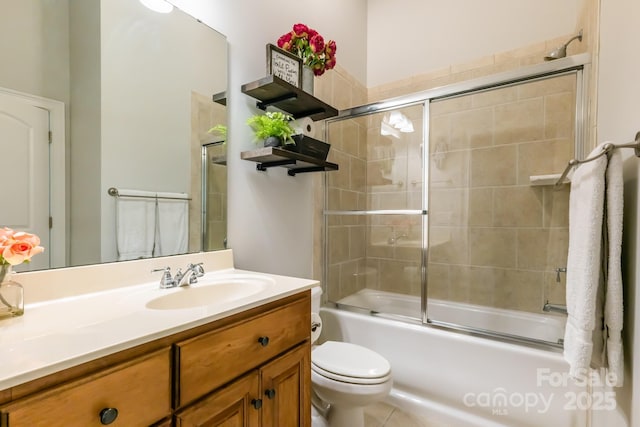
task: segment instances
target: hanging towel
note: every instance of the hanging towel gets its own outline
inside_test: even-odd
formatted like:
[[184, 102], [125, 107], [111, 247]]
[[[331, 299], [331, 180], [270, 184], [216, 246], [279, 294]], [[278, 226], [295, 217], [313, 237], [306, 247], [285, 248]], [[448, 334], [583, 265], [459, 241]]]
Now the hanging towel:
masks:
[[[615, 386], [621, 386], [623, 379], [623, 362], [621, 337], [622, 323], [622, 294], [621, 261], [623, 194], [622, 164], [621, 155], [617, 150], [613, 150], [608, 157], [604, 156], [580, 166], [573, 175], [570, 196], [569, 229], [569, 251], [567, 265], [567, 308], [568, 314], [564, 344], [564, 356], [570, 366], [570, 376], [585, 376], [589, 368], [608, 368]], [[588, 157], [594, 157], [603, 152], [603, 142]]]
[[[121, 196], [116, 199], [116, 244], [119, 262], [120, 261], [152, 257], [154, 247], [156, 223], [156, 212], [155, 199], [149, 199]], [[156, 193], [134, 190], [121, 190], [122, 193], [133, 196], [137, 196], [154, 197]]]
[[[156, 234], [156, 248], [154, 254], [157, 256], [166, 256], [186, 253], [188, 249], [189, 223], [189, 206], [188, 195], [184, 193], [164, 193], [158, 193], [158, 224]], [[175, 199], [164, 199], [161, 197], [170, 197]]]
[[623, 313], [623, 289], [621, 267], [623, 214], [623, 194], [622, 155], [618, 150], [614, 150], [610, 157], [606, 174], [606, 209], [607, 247], [608, 251], [604, 309], [604, 329], [603, 336], [606, 353], [606, 365], [609, 370], [609, 379], [612, 380], [614, 386], [622, 386], [624, 377], [624, 367], [622, 343]]
[[[591, 364], [593, 348], [593, 339], [592, 335], [596, 325], [596, 300], [600, 279], [605, 179], [607, 156], [601, 157], [578, 167], [572, 177], [569, 206], [569, 247], [567, 265], [566, 299], [568, 315], [566, 325], [564, 343], [564, 356], [570, 366], [570, 375], [574, 377], [584, 376]], [[600, 145], [588, 157], [596, 156], [603, 151]]]

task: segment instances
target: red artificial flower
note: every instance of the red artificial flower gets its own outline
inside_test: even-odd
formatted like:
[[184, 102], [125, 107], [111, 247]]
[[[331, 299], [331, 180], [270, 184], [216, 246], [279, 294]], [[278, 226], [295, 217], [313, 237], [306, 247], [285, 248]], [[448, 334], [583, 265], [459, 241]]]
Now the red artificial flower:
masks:
[[309, 28], [305, 25], [300, 23], [293, 25], [293, 31], [297, 37], [306, 37], [308, 36]]
[[288, 51], [291, 47], [292, 35], [291, 33], [286, 33], [279, 38], [277, 42], [278, 47]]
[[277, 46], [296, 55], [302, 59], [304, 65], [312, 69], [316, 76], [320, 76], [327, 70], [333, 69], [336, 65], [336, 60], [335, 56], [336, 48], [336, 42], [332, 40], [325, 42], [324, 38], [315, 30], [302, 23], [296, 23], [290, 32], [282, 35], [277, 42]]
[[323, 51], [325, 47], [324, 39], [323, 38], [320, 34], [316, 34], [310, 38], [309, 43], [311, 50], [315, 53], [319, 53]]

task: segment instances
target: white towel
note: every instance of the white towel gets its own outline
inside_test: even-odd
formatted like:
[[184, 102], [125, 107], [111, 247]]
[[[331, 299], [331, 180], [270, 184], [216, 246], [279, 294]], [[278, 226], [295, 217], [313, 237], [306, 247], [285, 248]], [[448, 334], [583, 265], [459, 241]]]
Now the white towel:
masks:
[[[601, 247], [601, 240], [604, 200], [604, 179], [607, 162], [606, 155], [579, 166], [572, 177], [569, 207], [569, 248], [567, 264], [566, 294], [568, 315], [564, 341], [564, 356], [570, 366], [570, 375], [575, 377], [584, 375], [590, 366], [593, 348], [592, 333], [595, 327], [595, 304], [599, 278]], [[589, 156], [595, 156], [602, 152], [600, 145]]]
[[[132, 198], [124, 196], [116, 198], [116, 243], [119, 261], [152, 257], [155, 239], [156, 219], [156, 208], [154, 199]], [[128, 195], [147, 196], [155, 193], [133, 190], [124, 190]]]
[[164, 197], [183, 198], [184, 200], [158, 198], [158, 222], [156, 240], [156, 247], [154, 255], [159, 256], [166, 256], [186, 253], [188, 249], [189, 223], [189, 209], [187, 195], [183, 193], [158, 193], [158, 197]]
[[[590, 367], [609, 367], [617, 376], [617, 385], [621, 385], [622, 377], [621, 331], [622, 327], [622, 289], [620, 265], [622, 226], [622, 169], [620, 153], [614, 150], [609, 161], [606, 155], [578, 167], [571, 180], [569, 223], [569, 251], [567, 265], [567, 307], [568, 315], [564, 343], [564, 356], [570, 366], [570, 375], [583, 378]], [[593, 157], [602, 153], [604, 144], [600, 144], [588, 157]]]
[[606, 176], [606, 206], [607, 234], [608, 240], [607, 277], [605, 290], [604, 321], [605, 329], [603, 335], [606, 351], [606, 364], [609, 369], [609, 377], [613, 382], [613, 386], [622, 386], [624, 377], [624, 365], [621, 333], [623, 326], [623, 292], [621, 264], [623, 214], [623, 192], [622, 155], [618, 150], [614, 150], [609, 160]]

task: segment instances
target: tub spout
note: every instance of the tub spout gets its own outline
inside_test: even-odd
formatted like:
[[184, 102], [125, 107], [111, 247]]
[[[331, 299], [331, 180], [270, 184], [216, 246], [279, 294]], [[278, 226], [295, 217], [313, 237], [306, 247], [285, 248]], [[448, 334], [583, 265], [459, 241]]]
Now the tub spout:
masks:
[[544, 305], [543, 307], [543, 311], [546, 312], [555, 312], [560, 313], [567, 314], [567, 309], [566, 305], [554, 304], [550, 304], [548, 300]]

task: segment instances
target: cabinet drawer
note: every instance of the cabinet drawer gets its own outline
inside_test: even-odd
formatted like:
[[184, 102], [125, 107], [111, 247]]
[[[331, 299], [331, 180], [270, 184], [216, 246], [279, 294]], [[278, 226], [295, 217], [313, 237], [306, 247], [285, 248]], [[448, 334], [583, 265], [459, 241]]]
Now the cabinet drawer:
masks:
[[194, 400], [250, 370], [308, 338], [310, 333], [310, 299], [308, 293], [306, 298], [295, 301], [290, 304], [274, 310], [208, 333], [180, 343], [176, 344], [176, 353], [178, 373], [176, 392], [176, 406], [181, 406]]
[[10, 427], [30, 427], [42, 425], [68, 427], [82, 427], [101, 426], [100, 413], [106, 408], [116, 408], [117, 416], [111, 426], [147, 426], [164, 418], [171, 414], [170, 397], [170, 348], [157, 352], [94, 374], [80, 380], [19, 400], [0, 408], [2, 425]]

